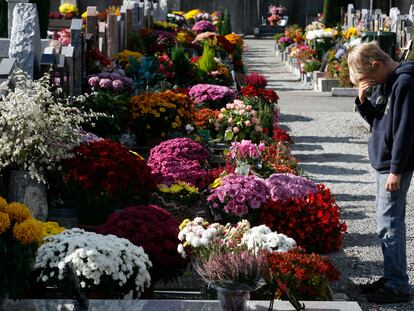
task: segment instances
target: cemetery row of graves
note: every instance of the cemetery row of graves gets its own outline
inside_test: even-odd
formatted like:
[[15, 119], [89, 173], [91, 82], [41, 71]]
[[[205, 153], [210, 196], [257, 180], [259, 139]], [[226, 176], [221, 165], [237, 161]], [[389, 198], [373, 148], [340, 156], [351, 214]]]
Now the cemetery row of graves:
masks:
[[[340, 209], [328, 188], [303, 176], [291, 151], [292, 139], [279, 123], [278, 94], [268, 87], [264, 75], [246, 71], [243, 61], [244, 40], [232, 32], [228, 12], [171, 12], [160, 21], [138, 3], [131, 2], [119, 8], [112, 7], [102, 13], [90, 6], [80, 19], [76, 8], [68, 4], [61, 9], [61, 14], [73, 14], [69, 29], [55, 30], [48, 46], [38, 53], [41, 42], [35, 19], [37, 13], [34, 4], [20, 3], [15, 5], [10, 40], [10, 58], [2, 61], [9, 66], [9, 78], [1, 85], [0, 126], [0, 166], [2, 174], [0, 208], [0, 298], [70, 298], [68, 281], [72, 267], [87, 297], [111, 299], [149, 297], [155, 285], [179, 278], [191, 267], [202, 279], [218, 288], [252, 291], [260, 287], [257, 297], [261, 299], [295, 297], [299, 299], [326, 300], [332, 299], [329, 283], [339, 279], [340, 273], [327, 257], [320, 255], [339, 251], [346, 226], [340, 219]], [[303, 35], [298, 28], [289, 28], [287, 38], [297, 42]], [[298, 46], [296, 51], [314, 56], [317, 51]]]

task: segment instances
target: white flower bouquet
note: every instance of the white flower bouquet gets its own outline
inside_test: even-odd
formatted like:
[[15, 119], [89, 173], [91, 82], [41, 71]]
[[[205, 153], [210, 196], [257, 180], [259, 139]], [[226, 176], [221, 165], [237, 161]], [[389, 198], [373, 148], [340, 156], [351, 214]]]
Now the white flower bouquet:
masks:
[[[71, 157], [71, 150], [80, 144], [81, 138], [79, 132], [81, 125], [86, 123], [104, 114], [90, 112], [86, 113], [69, 105], [69, 99], [63, 100], [52, 91], [50, 84], [50, 76], [47, 74], [37, 81], [33, 81], [22, 71], [18, 69], [8, 78], [10, 79], [0, 85], [0, 143], [0, 170], [9, 166], [13, 168], [27, 170], [31, 177], [45, 183], [44, 172], [59, 168], [60, 161]], [[74, 100], [82, 101], [82, 97]]]
[[66, 264], [71, 262], [76, 270], [81, 286], [87, 290], [98, 290], [109, 298], [137, 298], [150, 284], [151, 279], [148, 270], [152, 265], [147, 255], [142, 248], [134, 245], [129, 240], [110, 235], [105, 236], [75, 228], [46, 238], [43, 245], [38, 250], [35, 267], [40, 270], [39, 280], [51, 285], [60, 285], [66, 278]]

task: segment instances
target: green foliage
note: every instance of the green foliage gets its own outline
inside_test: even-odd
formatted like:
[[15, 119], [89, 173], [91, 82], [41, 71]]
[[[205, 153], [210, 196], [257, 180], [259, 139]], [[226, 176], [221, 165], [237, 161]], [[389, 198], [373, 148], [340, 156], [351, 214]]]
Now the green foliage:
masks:
[[223, 28], [222, 31], [223, 32], [222, 35], [226, 35], [232, 33], [231, 21], [230, 20], [230, 15], [227, 9], [224, 12]]
[[280, 38], [284, 37], [284, 33], [280, 33], [273, 36], [273, 38], [277, 41], [279, 41]]
[[259, 113], [259, 117], [260, 125], [262, 128], [266, 128], [269, 129], [270, 132], [272, 132], [273, 126], [273, 113], [274, 113], [272, 105], [270, 105], [266, 103], [262, 103], [260, 104]]
[[188, 54], [186, 53], [184, 48], [176, 46], [172, 50], [172, 59], [175, 69], [175, 78], [176, 82], [180, 85], [184, 84], [193, 78], [193, 65], [190, 61]]
[[217, 64], [215, 60], [215, 54], [214, 49], [207, 44], [204, 47], [202, 56], [198, 61], [198, 66], [200, 70], [206, 74], [217, 69]]
[[320, 62], [319, 62], [315, 60], [309, 60], [311, 61], [307, 61], [304, 65], [304, 72], [307, 73], [319, 70], [321, 65]]

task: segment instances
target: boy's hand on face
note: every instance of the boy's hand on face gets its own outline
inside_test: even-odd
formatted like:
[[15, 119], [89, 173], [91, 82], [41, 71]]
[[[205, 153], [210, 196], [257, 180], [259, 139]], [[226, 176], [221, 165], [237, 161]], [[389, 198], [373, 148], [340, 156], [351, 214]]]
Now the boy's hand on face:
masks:
[[400, 188], [401, 174], [391, 173], [390, 173], [387, 180], [386, 186], [386, 190], [390, 192], [393, 192], [399, 190]]
[[358, 96], [361, 103], [364, 103], [366, 99], [366, 94], [368, 89], [376, 85], [376, 81], [374, 79], [370, 78], [364, 78], [366, 79], [362, 79], [359, 84], [359, 92]]

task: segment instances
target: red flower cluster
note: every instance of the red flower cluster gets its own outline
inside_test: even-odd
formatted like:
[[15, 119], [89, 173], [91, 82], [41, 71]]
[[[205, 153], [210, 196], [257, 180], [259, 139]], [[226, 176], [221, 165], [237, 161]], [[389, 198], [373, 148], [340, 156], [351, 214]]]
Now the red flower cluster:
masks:
[[141, 246], [148, 255], [153, 265], [150, 271], [152, 284], [159, 280], [169, 280], [181, 274], [185, 268], [187, 263], [177, 251], [179, 227], [179, 222], [167, 211], [156, 205], [151, 205], [145, 206], [141, 205], [126, 208], [119, 212], [113, 213], [109, 218], [106, 223], [98, 228], [97, 233], [106, 234], [112, 234], [122, 238], [126, 238], [136, 245]]
[[242, 96], [247, 97], [258, 97], [266, 101], [273, 103], [277, 103], [279, 99], [279, 97], [274, 90], [268, 90], [261, 88], [257, 88], [253, 86], [249, 85], [247, 86], [242, 88], [241, 91]]
[[164, 53], [158, 57], [159, 65], [159, 71], [165, 78], [168, 81], [174, 82], [173, 80], [175, 76], [175, 70], [174, 65], [172, 59], [167, 55], [169, 54]]
[[251, 73], [253, 74], [247, 75], [244, 78], [244, 80], [246, 85], [251, 86], [255, 88], [260, 88], [265, 89], [268, 83], [268, 82], [265, 76], [262, 75], [255, 72]]
[[66, 162], [67, 169], [65, 177], [66, 181], [73, 185], [78, 190], [84, 192], [85, 196], [104, 197], [102, 198], [116, 199], [121, 198], [126, 199], [130, 196], [140, 195], [140, 197], [146, 197], [152, 192], [156, 190], [156, 183], [150, 169], [144, 161], [120, 144], [107, 140], [92, 142], [88, 144], [83, 144], [74, 150], [75, 157]]
[[281, 128], [277, 127], [278, 128], [274, 128], [273, 133], [273, 139], [275, 142], [279, 142], [284, 143], [293, 144], [293, 140], [292, 139], [287, 131]]
[[232, 43], [228, 40], [227, 39], [226, 37], [221, 35], [218, 35], [216, 36], [218, 44], [229, 54], [233, 53], [234, 49], [234, 47]]
[[294, 199], [284, 202], [270, 200], [264, 204], [260, 210], [260, 223], [265, 224], [273, 230], [287, 235], [295, 240], [299, 246], [304, 247], [308, 252], [329, 253], [341, 249], [342, 237], [346, 230], [346, 224], [339, 219], [340, 214], [339, 207], [331, 195], [331, 191], [322, 184], [318, 184], [318, 191], [314, 194], [310, 194], [300, 199]]
[[96, 48], [88, 51], [87, 55], [87, 59], [90, 61], [98, 61], [101, 65], [105, 67], [111, 65], [111, 62], [109, 58], [108, 58], [99, 51], [100, 50]]
[[[274, 283], [278, 283], [283, 288], [288, 289], [291, 294], [298, 299], [303, 300], [316, 300], [321, 299], [326, 300], [328, 297], [327, 285], [329, 281], [339, 280], [340, 272], [335, 268], [328, 257], [323, 257], [314, 253], [310, 254], [306, 254], [304, 250], [299, 247], [287, 252], [272, 252], [267, 254], [270, 270], [271, 278]], [[278, 298], [282, 298], [283, 294], [279, 289], [276, 294]]]
[[267, 146], [263, 157], [263, 161], [272, 167], [276, 172], [283, 173], [291, 173], [295, 175], [298, 175], [297, 166], [298, 162], [296, 158], [292, 156], [289, 144], [284, 142], [278, 142], [276, 138], [274, 142]]

